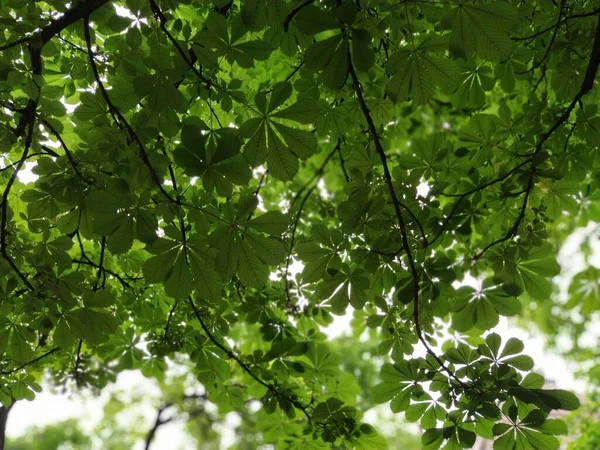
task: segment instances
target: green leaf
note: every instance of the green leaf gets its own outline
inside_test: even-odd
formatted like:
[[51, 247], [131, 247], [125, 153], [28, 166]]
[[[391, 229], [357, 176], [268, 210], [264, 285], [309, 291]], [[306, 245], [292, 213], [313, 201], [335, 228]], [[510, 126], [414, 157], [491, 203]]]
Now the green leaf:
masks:
[[274, 126], [277, 131], [283, 138], [289, 149], [301, 159], [306, 159], [313, 155], [317, 150], [317, 139], [314, 133], [304, 130], [297, 129], [285, 126], [274, 122]]
[[211, 300], [219, 298], [221, 293], [222, 283], [221, 279], [214, 269], [206, 262], [200, 254], [193, 250], [189, 250], [188, 255], [190, 268], [193, 276], [196, 293], [201, 297]]
[[165, 281], [175, 263], [177, 256], [177, 250], [173, 249], [165, 253], [154, 256], [146, 260], [142, 268], [145, 280], [149, 283], [159, 283]]
[[119, 323], [116, 317], [110, 313], [85, 307], [75, 310], [72, 314], [73, 320], [69, 322], [72, 328], [77, 336], [93, 345], [96, 345], [106, 341], [109, 337], [117, 328]]
[[520, 370], [527, 371], [532, 369], [534, 365], [533, 360], [528, 356], [524, 355], [516, 356], [502, 360], [503, 363], [510, 365]]
[[326, 30], [340, 28], [341, 24], [332, 14], [314, 5], [308, 5], [300, 10], [293, 19], [293, 22], [298, 29], [303, 33], [313, 35]]
[[268, 135], [269, 149], [267, 157], [267, 162], [270, 173], [276, 178], [282, 181], [289, 181], [294, 177], [298, 170], [299, 165], [297, 157], [287, 148], [275, 133], [272, 127], [268, 127], [267, 133]]
[[186, 255], [184, 251], [180, 251], [175, 262], [172, 267], [168, 277], [165, 283], [165, 290], [167, 294], [176, 299], [184, 299], [190, 295], [194, 288], [194, 281], [190, 267], [186, 259]]
[[288, 228], [290, 224], [289, 217], [277, 211], [269, 211], [243, 223], [247, 226], [261, 232], [274, 236], [281, 236]]
[[269, 271], [268, 266], [258, 259], [253, 248], [248, 245], [245, 241], [242, 241], [239, 252], [239, 263], [238, 274], [240, 281], [248, 286], [253, 287], [260, 288], [265, 285], [269, 276]]

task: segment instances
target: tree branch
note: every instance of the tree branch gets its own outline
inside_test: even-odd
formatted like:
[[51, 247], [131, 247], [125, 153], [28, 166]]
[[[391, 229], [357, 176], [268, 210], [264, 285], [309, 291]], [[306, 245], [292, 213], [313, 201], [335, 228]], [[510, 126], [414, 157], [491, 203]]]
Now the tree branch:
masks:
[[[588, 12], [568, 15], [561, 19], [559, 26], [566, 22], [573, 19], [580, 18], [590, 17], [596, 15], [600, 12], [600, 7]], [[517, 41], [531, 40], [545, 33], [554, 29], [558, 24], [554, 24], [530, 35], [521, 37], [517, 36], [509, 38], [512, 40]]]
[[561, 0], [558, 16], [550, 41], [545, 50], [545, 52], [541, 59], [533, 64], [531, 68], [521, 72], [516, 72], [519, 74], [524, 74], [532, 71], [539, 67], [546, 59], [548, 56], [555, 41], [562, 22], [561, 21], [563, 12], [566, 5], [566, 0]]
[[360, 107], [368, 125], [368, 129], [382, 164], [384, 173], [384, 177], [393, 205], [400, 230], [402, 244], [407, 257], [409, 270], [412, 278], [413, 292], [413, 319], [417, 336], [429, 354], [433, 357], [443, 370], [447, 372], [461, 387], [466, 388], [466, 384], [452, 371], [448, 368], [437, 354], [433, 350], [429, 345], [422, 330], [420, 322], [419, 313], [420, 274], [417, 268], [408, 239], [407, 232], [407, 228], [401, 210], [401, 206], [394, 188], [391, 174], [387, 163], [387, 159], [376, 128], [367, 105], [365, 101], [360, 83], [352, 62], [351, 54], [348, 52], [348, 64], [349, 72], [353, 82], [353, 87]]
[[0, 375], [9, 375], [14, 373], [26, 367], [34, 364], [39, 361], [56, 352], [60, 350], [60, 347], [54, 347], [54, 348], [31, 360], [21, 364], [18, 366], [12, 369], [4, 371], [0, 371]]
[[497, 244], [504, 242], [512, 238], [517, 234], [520, 224], [525, 216], [527, 204], [530, 194], [534, 186], [535, 169], [537, 165], [535, 156], [541, 152], [544, 144], [552, 135], [556, 131], [567, 121], [574, 108], [584, 96], [592, 90], [597, 71], [600, 64], [600, 17], [598, 18], [593, 45], [585, 75], [580, 89], [571, 102], [561, 115], [547, 131], [541, 136], [529, 161], [530, 165], [530, 172], [528, 178], [524, 199], [518, 216], [510, 230], [502, 237], [495, 240], [489, 244], [482, 250], [473, 256], [473, 260], [477, 260], [482, 257], [485, 252]]
[[2, 45], [0, 45], [0, 51], [3, 51], [25, 43], [29, 43], [30, 39], [30, 37], [24, 37]]
[[149, 450], [153, 440], [154, 440], [157, 431], [159, 427], [163, 425], [172, 421], [174, 417], [170, 417], [164, 420], [161, 416], [164, 411], [172, 406], [170, 403], [168, 403], [158, 408], [156, 417], [153, 425], [146, 435], [145, 444], [145, 450]]
[[139, 137], [125, 118], [112, 102], [100, 78], [96, 63], [93, 57], [92, 44], [90, 33], [89, 17], [84, 17], [84, 34], [88, 52], [89, 60], [94, 76], [95, 80], [108, 107], [110, 112], [118, 126], [124, 126], [128, 133], [130, 138], [136, 143], [139, 149], [139, 156], [143, 163], [147, 168], [154, 183], [162, 194], [171, 202], [177, 204], [178, 203], [166, 190], [149, 160], [148, 154], [144, 146]]
[[254, 373], [248, 364], [243, 361], [232, 351], [219, 342], [206, 326], [191, 296], [188, 297], [188, 301], [192, 308], [195, 316], [206, 335], [209, 340], [231, 359], [232, 359], [252, 378], [268, 390], [272, 395], [281, 399], [289, 403], [301, 411], [302, 411], [310, 424], [311, 418], [308, 412], [308, 407], [299, 402], [298, 400], [282, 392], [273, 385], [265, 382]]
[[176, 299], [174, 303], [169, 312], [168, 316], [163, 335], [162, 340], [163, 342], [167, 339], [171, 320], [176, 308], [177, 308], [180, 299]]
[[80, 379], [79, 374], [79, 368], [82, 360], [81, 357], [81, 351], [83, 342], [80, 338], [78, 345], [76, 353], [76, 358], [73, 372], [77, 388], [81, 387]]
[[287, 256], [285, 269], [283, 274], [284, 278], [284, 288], [288, 305], [292, 304], [288, 283], [289, 267], [291, 260], [291, 256], [295, 242], [295, 236], [301, 215], [305, 204], [317, 185], [317, 181], [323, 173], [325, 167], [334, 154], [339, 151], [341, 143], [341, 139], [338, 139], [337, 143], [333, 150], [328, 154], [321, 165], [309, 180], [296, 194], [291, 204], [293, 205], [302, 192], [312, 183], [312, 185], [308, 190], [301, 201], [294, 221], [292, 227], [290, 242], [290, 245]]
[[209, 90], [213, 86], [215, 89], [223, 92], [234, 100], [242, 104], [259, 116], [263, 115], [253, 107], [243, 100], [232, 94], [224, 88], [207, 78], [199, 71], [178, 42], [168, 30], [166, 25], [167, 23], [167, 18], [157, 4], [155, 0], [149, 0], [150, 6], [153, 13], [159, 22], [160, 28], [174, 46], [181, 57], [190, 69], [202, 83], [204, 83]]
[[305, 1], [293, 9], [287, 16], [284, 21], [283, 26], [285, 32], [288, 32], [289, 25], [291, 21], [295, 16], [297, 14], [304, 8], [313, 3], [316, 0], [305, 0]]
[[[120, 282], [123, 288], [130, 289], [133, 287], [126, 281], [124, 277], [113, 271], [104, 267], [103, 266], [102, 271], [112, 276]], [[100, 266], [92, 261], [91, 261], [85, 256], [86, 259], [73, 259], [72, 261], [73, 263], [85, 265], [100, 269]], [[124, 275], [128, 280], [135, 282], [141, 278], [132, 277], [128, 275]]]
[[55, 128], [45, 119], [40, 120], [44, 126], [54, 135], [61, 145], [73, 169], [79, 178], [86, 179], [79, 170], [77, 163], [74, 158], [71, 152], [64, 141], [61, 136]]

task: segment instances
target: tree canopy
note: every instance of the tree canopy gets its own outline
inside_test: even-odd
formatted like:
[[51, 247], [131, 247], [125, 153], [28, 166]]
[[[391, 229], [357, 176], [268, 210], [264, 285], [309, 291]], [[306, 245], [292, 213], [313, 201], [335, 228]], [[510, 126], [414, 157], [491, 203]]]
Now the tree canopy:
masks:
[[[386, 448], [385, 440], [362, 416], [371, 406], [389, 401], [391, 411], [421, 425], [423, 449], [471, 448], [477, 436], [495, 440], [494, 449], [557, 449], [565, 424], [548, 416], [553, 409], [574, 410], [580, 403], [571, 392], [545, 387], [521, 341], [492, 332], [500, 318], [550, 309], [558, 248], [572, 230], [600, 219], [598, 87], [593, 86], [600, 60], [600, 8], [597, 1], [361, 0], [56, 0], [0, 2], [0, 201], [0, 399], [5, 411], [16, 401], [33, 398], [44, 370], [67, 388], [105, 388], [122, 370], [139, 369], [145, 376], [163, 380], [170, 360], [187, 359], [190, 372], [219, 411], [256, 416], [262, 441], [278, 448]], [[345, 314], [352, 314], [350, 345], [333, 345], [323, 328]], [[586, 311], [598, 310], [598, 288], [573, 301]], [[576, 280], [594, 284], [598, 271], [592, 267]], [[477, 288], [460, 283], [468, 273], [480, 281]]]

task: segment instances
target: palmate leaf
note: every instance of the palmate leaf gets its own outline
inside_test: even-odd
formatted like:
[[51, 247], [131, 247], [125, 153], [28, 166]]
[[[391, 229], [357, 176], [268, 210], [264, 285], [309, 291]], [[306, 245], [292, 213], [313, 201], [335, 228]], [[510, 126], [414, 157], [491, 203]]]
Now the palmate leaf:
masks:
[[391, 400], [390, 406], [393, 412], [405, 411], [410, 405], [410, 401], [415, 381], [422, 379], [422, 377], [418, 370], [418, 362], [414, 360], [397, 363], [394, 365], [386, 364], [382, 367], [380, 375], [381, 379], [381, 383], [373, 388], [373, 398], [375, 402], [382, 403]]
[[460, 70], [455, 62], [447, 58], [434, 55], [423, 51], [418, 47], [414, 50], [403, 49], [392, 54], [385, 69], [392, 77], [388, 84], [388, 91], [395, 102], [411, 99], [420, 104], [425, 103], [433, 97], [437, 89], [441, 89], [446, 92], [451, 92], [458, 86]]
[[303, 33], [313, 35], [323, 31], [339, 28], [340, 27], [340, 23], [332, 14], [314, 5], [308, 5], [299, 12], [294, 19], [296, 27]]
[[476, 52], [480, 57], [494, 61], [507, 59], [513, 51], [514, 43], [510, 39], [508, 32], [517, 19], [517, 13], [506, 3], [501, 2], [492, 4], [464, 4], [453, 10], [445, 20], [451, 24], [450, 43], [450, 49], [455, 53], [465, 58]]
[[289, 217], [278, 211], [269, 211], [244, 223], [245, 225], [258, 231], [263, 232], [272, 236], [281, 236], [287, 229], [290, 224]]
[[[575, 409], [578, 398], [560, 389], [544, 390], [544, 377], [531, 372], [535, 362], [525, 354], [527, 342], [492, 332], [502, 316], [521, 315], [521, 324], [537, 325], [554, 341], [555, 334], [580, 335], [598, 308], [597, 272], [582, 266], [564, 303], [551, 279], [558, 274], [557, 251], [574, 229], [581, 238], [585, 264], [594, 261], [591, 221], [598, 217], [600, 116], [595, 34], [598, 18], [588, 0], [555, 5], [547, 1], [443, 2], [258, 0], [187, 2], [125, 0], [117, 10], [105, 0], [80, 2], [4, 1], [0, 7], [0, 314], [0, 400], [7, 407], [13, 399], [31, 398], [42, 372], [56, 383], [101, 390], [123, 370], [138, 370], [157, 381], [168, 398], [158, 399], [186, 417], [208, 400], [213, 427], [202, 438], [211, 447], [229, 412], [239, 413], [240, 429], [264, 446], [276, 448], [386, 448], [385, 440], [363, 421], [363, 406], [385, 402], [422, 428], [424, 449], [473, 448], [477, 436], [495, 440], [496, 448], [524, 449], [555, 448], [565, 425], [548, 418], [554, 409]], [[597, 376], [592, 350], [577, 345], [568, 357], [591, 364], [590, 378]], [[167, 360], [185, 365], [185, 379], [166, 371]], [[457, 286], [468, 272], [482, 285], [476, 289]], [[200, 397], [184, 389], [195, 380], [206, 389]], [[350, 312], [353, 318], [341, 329], [333, 318]]]
[[194, 281], [191, 270], [184, 251], [180, 250], [176, 259], [164, 284], [166, 293], [176, 299], [183, 299], [188, 297], [194, 289]]
[[521, 304], [516, 297], [508, 293], [500, 286], [490, 279], [484, 282], [483, 289], [478, 290], [468, 287], [461, 287], [457, 292], [457, 296], [451, 300], [451, 310], [455, 312], [452, 319], [453, 326], [458, 330], [467, 331], [473, 327], [477, 327], [481, 330], [487, 330], [497, 325], [500, 315], [510, 316], [518, 314], [521, 310]]
[[273, 124], [275, 129], [283, 138], [288, 147], [301, 159], [306, 159], [314, 154], [317, 150], [317, 139], [314, 133], [304, 130], [293, 128], [280, 124], [274, 122]]
[[297, 156], [293, 154], [290, 150], [281, 140], [276, 134], [273, 128], [269, 126], [267, 129], [268, 142], [269, 150], [267, 156], [267, 163], [271, 173], [274, 177], [283, 181], [289, 181], [294, 177], [298, 170], [299, 165]]
[[194, 281], [194, 287], [197, 295], [209, 299], [214, 299], [219, 298], [222, 286], [222, 280], [210, 264], [199, 254], [192, 249], [188, 253], [189, 262]]
[[241, 281], [248, 286], [260, 288], [265, 285], [269, 276], [269, 267], [259, 259], [256, 255], [255, 249], [244, 241], [242, 241], [239, 250], [239, 260], [238, 275]]
[[98, 310], [94, 308], [83, 307], [71, 312], [69, 322], [74, 334], [79, 338], [88, 341], [91, 345], [99, 344], [107, 340], [112, 332], [114, 332], [118, 326], [118, 320], [114, 315], [107, 311]]

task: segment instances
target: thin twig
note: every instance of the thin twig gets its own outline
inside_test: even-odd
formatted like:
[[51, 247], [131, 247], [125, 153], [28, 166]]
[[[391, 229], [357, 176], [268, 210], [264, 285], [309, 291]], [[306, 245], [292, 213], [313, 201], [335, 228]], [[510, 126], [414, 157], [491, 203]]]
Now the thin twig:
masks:
[[44, 126], [48, 128], [53, 135], [54, 135], [61, 145], [73, 169], [79, 178], [86, 179], [81, 173], [75, 160], [71, 152], [64, 141], [61, 136], [55, 128], [45, 119], [40, 120]]
[[176, 299], [174, 303], [169, 312], [168, 316], [163, 335], [162, 340], [163, 342], [167, 339], [171, 320], [176, 308], [177, 308], [180, 299]]
[[485, 252], [497, 244], [504, 242], [516, 236], [520, 224], [524, 218], [529, 197], [534, 185], [536, 162], [535, 156], [541, 152], [544, 144], [552, 135], [556, 131], [567, 121], [575, 106], [579, 103], [583, 96], [590, 92], [593, 87], [596, 74], [600, 65], [600, 17], [599, 17], [596, 28], [595, 36], [593, 45], [585, 75], [580, 89], [571, 102], [558, 119], [554, 123], [540, 138], [530, 159], [530, 172], [528, 178], [524, 199], [520, 209], [519, 215], [508, 232], [502, 237], [495, 240], [489, 244], [482, 250], [473, 256], [473, 260], [477, 260], [482, 257]]
[[22, 44], [31, 42], [30, 41], [30, 37], [24, 37], [2, 45], [0, 45], [0, 51], [8, 50], [9, 49]]
[[287, 255], [285, 268], [283, 274], [284, 288], [288, 305], [292, 304], [289, 288], [288, 278], [292, 252], [295, 244], [295, 236], [301, 215], [305, 204], [308, 199], [317, 186], [318, 182], [317, 181], [323, 173], [325, 167], [329, 161], [338, 150], [341, 144], [341, 139], [338, 139], [337, 143], [333, 150], [328, 154], [320, 166], [310, 179], [297, 193], [292, 202], [292, 206], [299, 196], [308, 186], [312, 184], [300, 202], [296, 216], [292, 226], [290, 241], [290, 246]]
[[173, 420], [173, 417], [170, 417], [164, 420], [161, 416], [164, 411], [172, 406], [172, 405], [168, 403], [158, 408], [156, 417], [153, 425], [146, 435], [144, 449], [149, 450], [152, 443], [155, 437], [157, 431], [159, 427]]
[[79, 367], [81, 363], [81, 351], [83, 342], [84, 341], [80, 339], [78, 345], [76, 353], [76, 358], [74, 368], [74, 376], [77, 388], [81, 387], [80, 379], [79, 374]]
[[340, 161], [340, 165], [343, 173], [345, 177], [347, 183], [352, 181], [347, 171], [345, 166], [345, 162], [341, 151], [341, 148], [339, 148], [338, 151]]
[[262, 115], [258, 110], [250, 105], [245, 101], [234, 95], [218, 84], [214, 83], [203, 75], [194, 65], [194, 64], [180, 45], [167, 28], [167, 18], [157, 4], [155, 0], [149, 0], [150, 6], [153, 13], [159, 22], [160, 28], [175, 48], [177, 52], [197, 78], [208, 88], [214, 87], [216, 89], [223, 92], [234, 100], [242, 104], [259, 116]]
[[34, 364], [45, 358], [50, 355], [60, 350], [60, 347], [56, 347], [39, 356], [16, 367], [10, 370], [4, 371], [0, 371], [0, 375], [9, 375], [14, 373], [26, 367]]
[[[127, 275], [124, 277], [113, 271], [104, 267], [103, 266], [102, 271], [118, 280], [122, 286], [126, 289], [131, 289], [132, 287], [130, 283], [124, 279], [126, 278], [130, 281], [135, 282], [141, 279]], [[78, 264], [85, 265], [99, 269], [101, 268], [97, 264], [89, 260], [86, 255], [84, 259], [73, 259], [72, 262]]]
[[84, 17], [84, 34], [88, 51], [89, 62], [93, 72], [95, 80], [97, 84], [113, 118], [118, 125], [124, 126], [128, 133], [130, 138], [136, 143], [139, 149], [140, 158], [147, 168], [154, 183], [162, 194], [171, 202], [177, 204], [178, 203], [165, 189], [150, 161], [145, 147], [137, 134], [129, 123], [122, 114], [111, 101], [109, 96], [100, 77], [95, 61], [93, 57], [92, 44], [90, 33], [89, 17]]
[[[553, 24], [539, 31], [527, 36], [515, 36], [510, 38], [511, 40], [518, 41], [531, 40], [549, 31], [553, 30], [556, 26], [556, 24]], [[600, 8], [597, 8], [588, 12], [569, 15], [565, 16], [560, 22], [560, 25], [570, 20], [578, 18], [582, 18], [594, 16], [600, 13]]]
[[561, 21], [562, 15], [566, 4], [566, 0], [561, 0], [560, 6], [558, 14], [558, 18], [554, 27], [554, 30], [549, 43], [546, 48], [544, 54], [541, 59], [534, 63], [531, 68], [521, 72], [516, 72], [519, 74], [523, 74], [528, 73], [534, 70], [540, 66], [547, 58], [556, 39], [562, 22]]
[[312, 421], [308, 411], [308, 407], [299, 402], [298, 400], [282, 392], [273, 385], [266, 382], [259, 377], [253, 372], [248, 364], [243, 361], [231, 350], [226, 347], [220, 342], [216, 338], [210, 331], [204, 322], [200, 313], [191, 297], [188, 297], [188, 301], [192, 308], [195, 316], [206, 335], [209, 340], [231, 359], [235, 361], [248, 375], [265, 388], [275, 397], [277, 397], [289, 403], [304, 413], [309, 423]]

